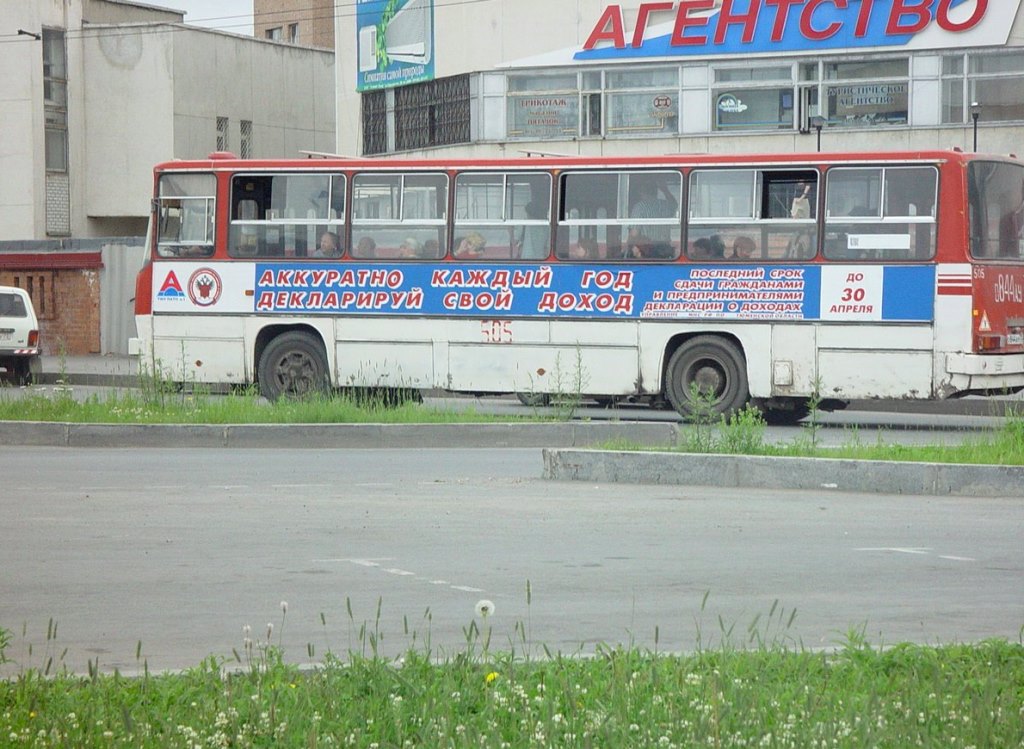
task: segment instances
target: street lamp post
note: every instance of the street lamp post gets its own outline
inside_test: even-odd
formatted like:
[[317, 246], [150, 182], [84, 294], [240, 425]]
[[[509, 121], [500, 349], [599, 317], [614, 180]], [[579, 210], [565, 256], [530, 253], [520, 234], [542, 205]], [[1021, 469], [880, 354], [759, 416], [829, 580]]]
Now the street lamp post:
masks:
[[809, 118], [809, 125], [816, 130], [817, 142], [817, 151], [821, 152], [821, 132], [827, 121], [823, 116], [813, 116]]
[[981, 111], [981, 105], [977, 102], [972, 102], [970, 106], [970, 113], [973, 125], [973, 151], [978, 152], [978, 124]]

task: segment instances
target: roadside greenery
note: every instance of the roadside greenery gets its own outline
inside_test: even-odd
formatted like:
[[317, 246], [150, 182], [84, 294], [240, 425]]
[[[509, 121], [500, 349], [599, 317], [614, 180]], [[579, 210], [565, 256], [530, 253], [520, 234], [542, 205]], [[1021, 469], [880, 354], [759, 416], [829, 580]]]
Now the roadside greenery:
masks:
[[[72, 388], [59, 385], [51, 389], [6, 398], [5, 388], [0, 388], [0, 420], [21, 421], [121, 424], [438, 424], [567, 421], [575, 417], [582, 400], [580, 381], [575, 380], [525, 416], [487, 414], [472, 408], [450, 410], [421, 404], [415, 392], [388, 388], [349, 388], [330, 395], [265, 402], [254, 388], [240, 389], [216, 398], [198, 384], [186, 388], [152, 377], [140, 379], [140, 386], [77, 399]], [[1000, 428], [951, 445], [912, 445], [864, 440], [855, 428], [846, 430], [845, 441], [841, 446], [822, 446], [818, 398], [808, 400], [811, 410], [797, 437], [786, 443], [767, 440], [767, 424], [760, 410], [750, 405], [725, 417], [715, 413], [710, 397], [695, 389], [692, 396], [693, 412], [689, 423], [682, 425], [677, 446], [650, 446], [619, 440], [601, 444], [603, 449], [629, 451], [650, 450], [791, 457], [823, 457], [849, 459], [1004, 465], [1024, 465], [1024, 415], [1010, 412]]]
[[[287, 664], [268, 624], [265, 641], [246, 633], [244, 650], [228, 663], [211, 658], [183, 673], [153, 674], [140, 662], [140, 675], [129, 679], [118, 673], [50, 674], [28, 667], [0, 684], [0, 745], [32, 747], [368, 747], [763, 747], [805, 749], [816, 747], [952, 747], [992, 749], [1024, 746], [1024, 645], [993, 639], [970, 645], [873, 647], [855, 630], [832, 652], [813, 652], [769, 634], [773, 626], [755, 618], [738, 646], [731, 642], [685, 654], [667, 654], [635, 647], [598, 646], [592, 654], [532, 656], [523, 626], [515, 629], [525, 636], [503, 652], [491, 651], [485, 616], [466, 627], [466, 648], [451, 654], [433, 652], [421, 643], [394, 660], [377, 654], [372, 628], [361, 627], [362, 645], [341, 659], [329, 653], [312, 669]], [[773, 606], [774, 626], [785, 628], [782, 611]]]
[[344, 423], [438, 423], [506, 421], [510, 419], [475, 412], [471, 409], [457, 412], [427, 407], [392, 391], [354, 391], [330, 397], [318, 396], [299, 399], [282, 399], [274, 403], [263, 401], [255, 391], [246, 389], [215, 397], [201, 390], [167, 393], [147, 393], [141, 390], [121, 390], [77, 400], [68, 389], [58, 389], [50, 393], [33, 394], [16, 398], [5, 398], [0, 389], [0, 420], [122, 424], [244, 424], [296, 423], [303, 424]]

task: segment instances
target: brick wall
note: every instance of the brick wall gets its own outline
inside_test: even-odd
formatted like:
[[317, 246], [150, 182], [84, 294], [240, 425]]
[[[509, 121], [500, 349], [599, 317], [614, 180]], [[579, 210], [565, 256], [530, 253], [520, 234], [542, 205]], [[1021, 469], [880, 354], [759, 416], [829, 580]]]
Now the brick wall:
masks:
[[29, 291], [40, 322], [41, 347], [45, 355], [78, 355], [100, 353], [100, 268], [5, 269], [0, 268], [0, 285], [16, 286]]

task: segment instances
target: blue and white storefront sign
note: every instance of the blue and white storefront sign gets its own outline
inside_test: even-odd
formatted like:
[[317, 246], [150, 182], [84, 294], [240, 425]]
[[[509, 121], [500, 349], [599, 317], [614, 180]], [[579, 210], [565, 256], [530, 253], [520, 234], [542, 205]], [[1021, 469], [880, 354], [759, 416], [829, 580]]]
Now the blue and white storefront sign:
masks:
[[568, 48], [509, 63], [507, 67], [523, 67], [593, 61], [627, 61], [654, 58], [771, 55], [806, 52], [823, 53], [856, 50], [931, 50], [1005, 45], [1022, 0], [677, 0], [673, 2], [640, 2], [638, 6], [615, 3], [606, 5], [580, 47]]

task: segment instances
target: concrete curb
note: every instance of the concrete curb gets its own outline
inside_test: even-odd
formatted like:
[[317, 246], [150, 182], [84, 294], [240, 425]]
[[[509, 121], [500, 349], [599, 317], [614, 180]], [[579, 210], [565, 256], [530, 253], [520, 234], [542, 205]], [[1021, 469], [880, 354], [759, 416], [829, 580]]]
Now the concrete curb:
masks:
[[544, 449], [544, 479], [744, 488], [794, 489], [939, 496], [952, 495], [979, 497], [1024, 497], [1024, 466], [1005, 466], [869, 461], [817, 458], [805, 458], [559, 449]]
[[280, 424], [202, 425], [157, 424], [136, 425], [0, 421], [0, 445], [120, 448], [271, 448], [332, 449], [441, 447], [446, 448], [521, 448], [580, 447], [622, 440], [643, 445], [663, 447], [678, 444], [678, 425], [670, 423], [570, 422], [522, 424]]

